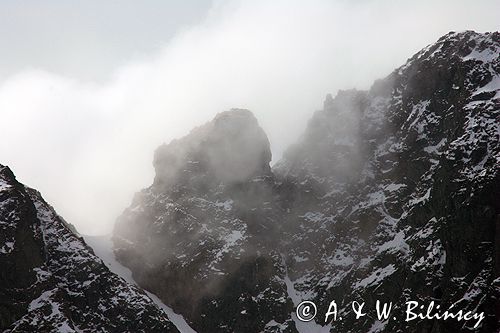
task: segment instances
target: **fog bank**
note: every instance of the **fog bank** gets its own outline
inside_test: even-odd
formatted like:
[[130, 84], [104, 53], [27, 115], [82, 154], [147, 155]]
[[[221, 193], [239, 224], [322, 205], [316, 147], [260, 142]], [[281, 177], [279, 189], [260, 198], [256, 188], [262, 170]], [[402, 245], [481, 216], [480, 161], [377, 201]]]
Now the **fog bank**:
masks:
[[[313, 111], [320, 108], [327, 93], [355, 87], [366, 90], [375, 79], [386, 75], [417, 51], [451, 30], [465, 30], [490, 31], [499, 29], [497, 16], [500, 6], [496, 1], [430, 1], [408, 2], [374, 1], [216, 1], [203, 21], [180, 32], [165, 42], [159, 51], [140, 61], [134, 60], [119, 66], [109, 80], [98, 83], [40, 68], [23, 71], [0, 80], [0, 163], [9, 165], [21, 181], [40, 190], [58, 212], [85, 234], [102, 234], [110, 231], [115, 219], [130, 201], [134, 192], [151, 184], [154, 174], [152, 163], [154, 150], [162, 143], [187, 134], [190, 129], [212, 119], [216, 113], [235, 107], [251, 110], [269, 137], [274, 161], [278, 160], [285, 148], [301, 134]], [[100, 64], [88, 63], [80, 59], [82, 68]], [[83, 41], [81, 47], [93, 47]]]

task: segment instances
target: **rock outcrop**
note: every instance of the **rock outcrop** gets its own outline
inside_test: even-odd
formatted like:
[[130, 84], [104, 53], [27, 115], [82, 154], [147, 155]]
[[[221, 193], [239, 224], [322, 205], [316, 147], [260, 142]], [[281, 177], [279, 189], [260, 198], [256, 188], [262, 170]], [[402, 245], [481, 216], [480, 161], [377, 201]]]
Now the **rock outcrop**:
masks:
[[[202, 332], [236, 331], [241, 332], [254, 332], [273, 319], [287, 323], [293, 305], [287, 298], [281, 254], [276, 250], [276, 234], [282, 212], [275, 198], [275, 180], [269, 165], [271, 156], [268, 139], [252, 114], [245, 109], [219, 113], [214, 120], [192, 131], [188, 136], [157, 148], [154, 161], [156, 176], [153, 185], [137, 194], [132, 205], [119, 219], [115, 227], [114, 238], [117, 258], [132, 270], [134, 278], [141, 286], [157, 295], [166, 303], [191, 320], [192, 326]], [[255, 316], [263, 318], [256, 321]]]
[[[136, 195], [132, 204], [119, 219], [114, 230], [115, 249], [118, 259], [132, 270], [135, 280], [186, 317], [199, 332], [281, 332], [312, 331], [298, 322], [293, 312], [300, 299], [314, 301], [318, 307], [318, 323], [322, 324], [329, 302], [336, 299], [343, 319], [330, 324], [334, 332], [493, 332], [498, 329], [500, 288], [499, 267], [499, 194], [500, 36], [499, 32], [480, 34], [470, 31], [448, 34], [418, 53], [384, 79], [376, 82], [369, 91], [344, 91], [326, 99], [324, 109], [315, 113], [304, 135], [271, 170], [269, 146], [266, 137], [249, 111], [237, 110], [220, 114], [214, 120], [181, 139], [160, 147], [155, 156], [156, 179], [152, 185]], [[403, 307], [406, 300], [439, 303], [443, 309], [450, 306], [468, 311], [484, 311], [486, 317], [476, 329], [473, 321], [439, 320], [404, 320]], [[372, 315], [355, 320], [349, 305], [352, 300], [364, 300], [371, 309], [377, 299], [394, 302], [392, 315], [399, 319], [380, 321]]]
[[179, 332], [164, 314], [143, 291], [129, 284], [111, 272], [86, 244], [58, 214], [43, 199], [40, 193], [19, 183], [8, 167], [0, 165], [0, 330], [6, 332]]
[[[376, 299], [394, 302], [393, 313], [398, 320], [378, 321], [368, 317], [354, 321], [352, 315], [335, 324], [336, 331], [433, 332], [494, 331], [498, 328], [499, 272], [498, 230], [500, 188], [498, 162], [500, 157], [499, 132], [500, 100], [500, 33], [480, 34], [467, 32], [448, 34], [410, 59], [407, 63], [383, 80], [376, 82], [369, 91], [343, 91], [310, 121], [304, 140], [290, 150], [274, 170], [285, 182], [292, 182], [299, 190], [314, 198], [306, 203], [301, 199], [290, 201], [291, 217], [302, 230], [299, 238], [293, 232], [289, 237], [298, 240], [285, 247], [289, 253], [288, 270], [297, 290], [304, 290], [304, 298], [313, 298], [324, 312], [333, 298], [345, 305], [354, 297], [365, 300], [367, 308], [373, 308]], [[412, 300], [426, 305], [433, 301], [444, 309], [454, 305], [455, 309], [483, 311], [487, 317], [478, 331], [472, 328], [475, 323], [450, 320], [418, 320], [403, 322], [405, 302]], [[351, 140], [339, 140], [337, 127], [346, 123], [345, 108], [349, 111]], [[343, 134], [340, 139], [350, 137]]]

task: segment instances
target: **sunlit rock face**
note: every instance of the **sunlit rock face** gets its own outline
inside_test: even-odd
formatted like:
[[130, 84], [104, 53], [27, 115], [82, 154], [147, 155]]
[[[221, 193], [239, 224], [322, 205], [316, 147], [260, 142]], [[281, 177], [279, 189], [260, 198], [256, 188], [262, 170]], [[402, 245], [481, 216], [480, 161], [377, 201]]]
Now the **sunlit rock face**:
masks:
[[40, 193], [17, 182], [14, 175], [8, 167], [0, 165], [0, 331], [6, 332], [178, 332], [164, 313], [139, 289], [128, 284], [110, 271], [104, 264], [75, 232], [71, 225], [67, 224], [42, 197]]
[[[249, 111], [236, 110], [218, 115], [213, 121], [194, 130], [188, 136], [160, 147], [155, 155], [156, 178], [152, 186], [139, 192], [116, 224], [114, 235], [116, 255], [132, 272], [141, 286], [156, 293], [165, 302], [184, 315], [199, 332], [281, 332], [312, 331], [314, 324], [303, 328], [295, 322], [292, 312], [300, 300], [313, 300], [318, 306], [317, 322], [322, 324], [330, 301], [336, 299], [344, 319], [331, 325], [334, 332], [467, 332], [474, 322], [447, 320], [404, 320], [404, 303], [409, 300], [427, 303], [434, 301], [446, 308], [453, 304], [464, 311], [485, 311], [486, 317], [476, 332], [494, 332], [498, 330], [499, 272], [499, 194], [500, 40], [500, 33], [448, 33], [415, 55], [386, 78], [378, 81], [367, 91], [344, 91], [326, 99], [323, 109], [314, 114], [301, 138], [270, 171], [268, 140]], [[365, 300], [367, 308], [373, 308], [377, 299], [386, 302], [392, 301], [395, 320], [379, 321], [372, 315], [355, 320], [349, 302]]]

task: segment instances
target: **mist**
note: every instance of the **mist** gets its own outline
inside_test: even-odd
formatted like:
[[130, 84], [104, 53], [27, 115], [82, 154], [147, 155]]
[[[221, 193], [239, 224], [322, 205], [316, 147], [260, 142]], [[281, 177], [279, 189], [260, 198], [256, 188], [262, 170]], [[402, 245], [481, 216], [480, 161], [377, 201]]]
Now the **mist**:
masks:
[[[231, 1], [216, 1], [202, 21], [167, 38], [159, 49], [140, 59], [130, 56], [130, 60], [115, 68], [109, 79], [97, 81], [40, 67], [22, 71], [0, 79], [0, 162], [10, 166], [21, 181], [39, 190], [64, 218], [75, 225], [82, 234], [101, 234], [110, 232], [116, 218], [130, 202], [134, 192], [151, 184], [154, 176], [153, 152], [163, 143], [185, 135], [194, 127], [209, 121], [218, 113], [233, 108], [244, 108], [252, 111], [269, 137], [274, 163], [278, 160], [285, 149], [299, 137], [312, 113], [321, 107], [326, 94], [352, 88], [367, 89], [375, 79], [386, 76], [414, 53], [451, 30], [493, 31], [499, 29], [497, 14], [500, 6], [494, 0], [471, 3], [456, 1], [429, 2], [353, 1]], [[82, 71], [101, 66], [97, 62], [78, 59]], [[90, 40], [79, 47], [96, 48]], [[72, 62], [66, 57], [62, 62]]]

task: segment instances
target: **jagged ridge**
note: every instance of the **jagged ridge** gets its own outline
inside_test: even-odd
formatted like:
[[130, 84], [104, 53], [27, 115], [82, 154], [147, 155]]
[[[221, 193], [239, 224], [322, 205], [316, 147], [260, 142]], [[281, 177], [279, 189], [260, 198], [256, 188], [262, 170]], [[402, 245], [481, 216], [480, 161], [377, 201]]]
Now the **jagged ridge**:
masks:
[[[179, 169], [186, 177], [173, 177], [167, 187], [157, 182], [137, 195], [131, 207], [124, 212], [115, 229], [115, 245], [120, 260], [131, 268], [137, 281], [186, 316], [200, 332], [292, 332], [302, 328], [293, 320], [291, 304], [301, 299], [314, 300], [323, 315], [332, 299], [339, 301], [346, 319], [333, 325], [337, 332], [377, 332], [449, 332], [468, 331], [473, 324], [448, 321], [377, 322], [372, 316], [353, 321], [346, 305], [353, 296], [373, 303], [376, 297], [396, 301], [394, 313], [401, 318], [403, 301], [412, 299], [424, 302], [436, 299], [444, 307], [453, 304], [461, 308], [485, 311], [487, 316], [478, 331], [491, 332], [496, 330], [498, 319], [494, 309], [499, 299], [498, 228], [499, 151], [498, 124], [499, 109], [500, 33], [449, 33], [420, 52], [386, 78], [375, 83], [369, 91], [346, 91], [326, 100], [324, 109], [314, 115], [301, 141], [292, 147], [270, 173], [247, 173], [248, 177], [228, 180], [216, 175], [201, 153], [210, 147], [210, 134], [190, 135], [182, 141], [192, 143]], [[171, 165], [168, 159], [157, 165], [157, 180]], [[165, 146], [170, 155], [177, 159], [176, 143]], [[225, 159], [239, 152], [230, 150]], [[203, 128], [213, 129], [215, 121]], [[263, 141], [253, 143], [260, 148]]]
[[8, 167], [0, 165], [0, 249], [0, 265], [2, 269], [0, 276], [0, 330], [7, 332], [97, 332], [177, 332], [164, 313], [140, 290], [110, 272], [104, 264], [60, 216], [44, 201], [39, 192], [24, 186], [17, 181]]

